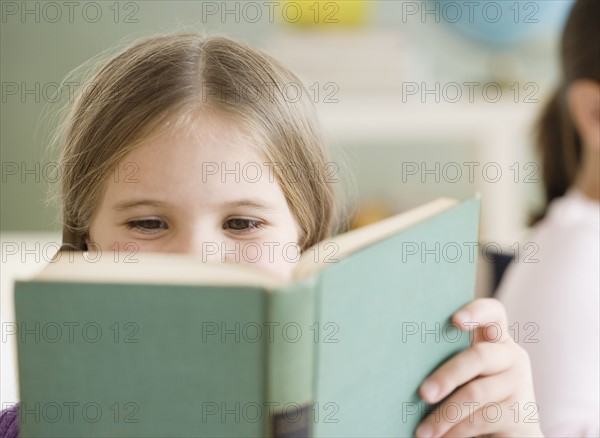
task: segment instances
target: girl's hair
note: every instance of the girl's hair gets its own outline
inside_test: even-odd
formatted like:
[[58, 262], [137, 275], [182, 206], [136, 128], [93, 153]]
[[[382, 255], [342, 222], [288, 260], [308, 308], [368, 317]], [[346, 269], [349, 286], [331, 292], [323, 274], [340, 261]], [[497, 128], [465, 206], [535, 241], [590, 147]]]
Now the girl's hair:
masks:
[[328, 158], [314, 104], [309, 98], [309, 94], [298, 78], [274, 59], [261, 51], [223, 36], [207, 36], [197, 33], [180, 33], [152, 37], [137, 41], [105, 64], [80, 90], [61, 131], [61, 191], [63, 210], [63, 248], [86, 250], [85, 240], [91, 222], [104, 194], [107, 179], [120, 160], [143, 141], [160, 132], [166, 126], [188, 127], [207, 110], [227, 114], [252, 140], [252, 147], [257, 148], [272, 170], [301, 229], [298, 245], [304, 250], [330, 235], [333, 220], [335, 192], [324, 176]]
[[575, 127], [568, 108], [566, 95], [569, 85], [577, 79], [591, 79], [600, 83], [600, 55], [599, 51], [600, 29], [598, 22], [600, 15], [600, 2], [593, 0], [577, 0], [571, 10], [561, 39], [561, 79], [559, 87], [547, 104], [537, 124], [537, 146], [541, 159], [543, 184], [546, 201], [544, 211], [537, 219], [541, 219], [544, 215], [549, 203], [554, 199], [563, 195], [574, 182], [581, 158], [582, 150], [581, 138]]

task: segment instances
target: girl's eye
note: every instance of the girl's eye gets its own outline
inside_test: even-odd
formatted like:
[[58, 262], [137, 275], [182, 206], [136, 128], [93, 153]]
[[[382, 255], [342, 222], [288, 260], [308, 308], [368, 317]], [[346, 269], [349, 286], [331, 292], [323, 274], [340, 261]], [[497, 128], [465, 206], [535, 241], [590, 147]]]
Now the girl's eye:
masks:
[[239, 234], [245, 234], [250, 232], [254, 229], [262, 228], [264, 224], [259, 221], [255, 220], [239, 218], [234, 218], [226, 221], [223, 227], [225, 229], [230, 229]]
[[136, 220], [127, 222], [128, 229], [135, 229], [142, 232], [156, 232], [162, 229], [166, 229], [167, 225], [163, 221], [156, 219], [144, 219], [140, 220]]

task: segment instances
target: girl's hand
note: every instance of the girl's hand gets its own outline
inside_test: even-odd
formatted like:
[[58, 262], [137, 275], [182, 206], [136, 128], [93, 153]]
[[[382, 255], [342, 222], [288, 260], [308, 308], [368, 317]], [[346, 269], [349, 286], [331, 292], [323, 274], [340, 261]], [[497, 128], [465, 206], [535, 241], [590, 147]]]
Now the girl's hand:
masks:
[[531, 367], [528, 354], [512, 340], [508, 333], [507, 318], [503, 305], [496, 298], [476, 299], [453, 315], [453, 322], [464, 330], [473, 330], [472, 346], [444, 363], [424, 381], [420, 388], [420, 395], [428, 403], [436, 403], [449, 396], [438, 408], [427, 416], [416, 430], [417, 437], [470, 436], [486, 435], [497, 436], [542, 436], [538, 418], [533, 388]]

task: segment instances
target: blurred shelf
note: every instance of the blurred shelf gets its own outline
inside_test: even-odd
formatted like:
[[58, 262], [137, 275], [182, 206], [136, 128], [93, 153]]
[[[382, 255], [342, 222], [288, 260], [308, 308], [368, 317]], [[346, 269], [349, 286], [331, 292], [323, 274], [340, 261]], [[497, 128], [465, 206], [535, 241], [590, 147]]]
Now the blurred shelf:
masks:
[[[539, 184], [523, 184], [523, 170], [519, 181], [514, 181], [512, 170], [516, 162], [520, 170], [533, 160], [532, 130], [541, 103], [516, 103], [511, 99], [504, 99], [496, 103], [481, 101], [466, 104], [438, 103], [420, 104], [406, 103], [388, 98], [361, 97], [334, 104], [318, 104], [321, 120], [329, 142], [336, 147], [351, 150], [357, 167], [370, 165], [370, 174], [362, 173], [359, 190], [365, 190], [366, 178], [370, 187], [378, 186], [388, 197], [402, 202], [402, 208], [411, 208], [425, 201], [422, 196], [449, 196], [453, 193], [482, 193], [481, 235], [489, 241], [502, 242], [515, 242], [527, 225], [529, 209]], [[485, 181], [465, 182], [465, 177], [457, 184], [422, 181], [417, 178], [406, 180], [405, 175], [401, 175], [403, 162], [424, 163], [429, 169], [435, 161], [442, 164], [473, 162], [477, 163], [479, 173], [488, 163], [504, 171], [499, 181]], [[381, 162], [381, 168], [372, 165], [375, 160]]]
[[380, 100], [366, 96], [361, 98], [346, 99], [337, 103], [321, 103], [317, 105], [321, 120], [325, 128], [335, 140], [369, 140], [370, 143], [380, 139], [412, 137], [443, 137], [450, 134], [473, 138], [482, 136], [499, 135], [503, 137], [509, 137], [516, 134], [520, 135], [531, 127], [540, 109], [540, 103], [516, 103], [510, 99], [504, 99], [496, 103], [482, 101], [470, 103], [427, 103], [423, 104], [403, 103], [400, 96], [393, 101], [388, 97]]

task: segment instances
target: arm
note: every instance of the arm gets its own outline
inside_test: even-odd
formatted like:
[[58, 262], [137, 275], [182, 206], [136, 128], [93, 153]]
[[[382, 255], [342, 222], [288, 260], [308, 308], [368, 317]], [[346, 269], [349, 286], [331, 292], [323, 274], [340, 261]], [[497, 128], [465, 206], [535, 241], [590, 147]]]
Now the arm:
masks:
[[0, 438], [18, 438], [18, 428], [19, 424], [18, 413], [18, 405], [15, 405], [0, 412]]
[[514, 264], [507, 273], [498, 293], [498, 298], [505, 304], [513, 337], [529, 354], [532, 366], [534, 383], [543, 433], [549, 436], [600, 437], [600, 404], [599, 400], [600, 374], [599, 280], [598, 239], [587, 239], [589, 243], [575, 237], [573, 233], [563, 237], [555, 232], [551, 239], [540, 239], [538, 261], [531, 264]]

